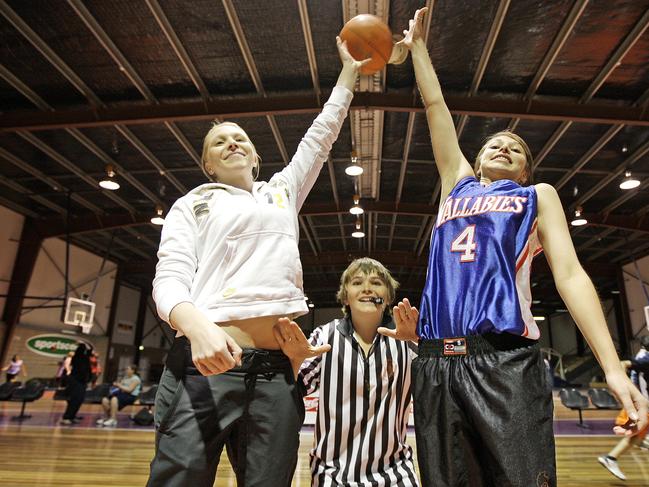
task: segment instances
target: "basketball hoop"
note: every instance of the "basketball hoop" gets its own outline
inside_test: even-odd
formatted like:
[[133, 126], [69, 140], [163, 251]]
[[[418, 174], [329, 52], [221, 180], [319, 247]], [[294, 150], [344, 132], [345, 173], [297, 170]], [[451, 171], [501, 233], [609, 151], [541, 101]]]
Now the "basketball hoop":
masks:
[[69, 297], [66, 306], [66, 311], [64, 317], [64, 323], [68, 325], [76, 326], [81, 328], [82, 333], [87, 334], [89, 333], [93, 325], [95, 308], [95, 303], [88, 300]]

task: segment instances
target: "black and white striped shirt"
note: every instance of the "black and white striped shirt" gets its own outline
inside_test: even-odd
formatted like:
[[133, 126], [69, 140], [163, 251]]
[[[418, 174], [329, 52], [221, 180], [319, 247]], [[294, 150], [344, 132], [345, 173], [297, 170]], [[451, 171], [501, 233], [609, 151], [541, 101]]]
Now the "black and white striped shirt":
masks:
[[[391, 486], [418, 487], [411, 447], [406, 444], [407, 426], [411, 396], [411, 361], [416, 355], [407, 342], [401, 342], [377, 334], [367, 357], [354, 337], [351, 320], [345, 318], [332, 321], [314, 330], [309, 341], [315, 345], [331, 344], [332, 349], [327, 354], [304, 361], [299, 375], [309, 394], [319, 388], [319, 402], [315, 428], [315, 445], [311, 452], [312, 483], [313, 487], [341, 485], [352, 487], [369, 486]], [[395, 327], [389, 320], [384, 326]]]

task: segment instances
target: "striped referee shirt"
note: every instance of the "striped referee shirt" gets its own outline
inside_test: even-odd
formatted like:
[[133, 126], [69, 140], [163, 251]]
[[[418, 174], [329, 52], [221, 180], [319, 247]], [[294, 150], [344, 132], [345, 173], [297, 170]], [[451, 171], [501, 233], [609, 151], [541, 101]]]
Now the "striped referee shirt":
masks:
[[[406, 444], [407, 426], [411, 396], [411, 361], [416, 355], [409, 344], [377, 334], [367, 357], [355, 338], [351, 321], [347, 318], [332, 321], [314, 330], [310, 338], [312, 345], [330, 344], [332, 348], [328, 353], [306, 360], [300, 369], [300, 377], [309, 395], [319, 388], [319, 399], [315, 430], [315, 445], [310, 453], [313, 487], [343, 485], [350, 487], [371, 486], [391, 486], [418, 487], [411, 447]], [[383, 326], [394, 328], [394, 322], [386, 319]]]

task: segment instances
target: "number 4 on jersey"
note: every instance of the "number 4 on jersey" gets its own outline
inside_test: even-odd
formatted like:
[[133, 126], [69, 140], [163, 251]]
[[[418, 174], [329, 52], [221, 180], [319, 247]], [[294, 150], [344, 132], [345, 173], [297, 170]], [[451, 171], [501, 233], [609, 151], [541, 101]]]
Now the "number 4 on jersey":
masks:
[[451, 252], [459, 252], [463, 255], [460, 256], [460, 262], [471, 262], [475, 261], [476, 249], [477, 245], [475, 241], [475, 225], [468, 225], [455, 239], [451, 245]]

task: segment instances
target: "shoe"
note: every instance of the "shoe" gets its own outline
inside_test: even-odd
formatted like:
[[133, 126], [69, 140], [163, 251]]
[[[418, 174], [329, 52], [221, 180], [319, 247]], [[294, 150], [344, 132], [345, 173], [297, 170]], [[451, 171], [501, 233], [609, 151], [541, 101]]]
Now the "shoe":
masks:
[[100, 427], [103, 426], [104, 426], [104, 422], [106, 419], [102, 417], [96, 420], [96, 426]]
[[62, 419], [60, 422], [61, 425], [70, 425], [74, 424], [72, 420], [66, 419]]
[[599, 456], [598, 459], [599, 463], [603, 466], [612, 474], [618, 478], [622, 480], [626, 480], [626, 477], [621, 470], [619, 466], [617, 461], [612, 459], [605, 456]]
[[103, 426], [106, 427], [113, 427], [117, 426], [117, 420], [115, 419], [108, 419], [104, 421], [103, 422]]

